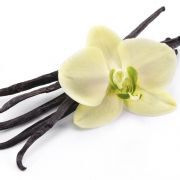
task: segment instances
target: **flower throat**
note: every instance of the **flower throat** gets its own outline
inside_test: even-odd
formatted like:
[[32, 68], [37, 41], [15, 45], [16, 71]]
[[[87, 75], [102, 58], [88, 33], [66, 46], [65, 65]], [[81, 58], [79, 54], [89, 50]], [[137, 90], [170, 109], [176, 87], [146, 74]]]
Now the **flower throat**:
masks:
[[130, 66], [129, 66], [124, 73], [122, 70], [118, 70], [112, 69], [109, 76], [110, 84], [110, 88], [111, 92], [115, 93], [116, 95], [122, 99], [140, 100], [139, 99], [141, 98], [141, 94], [135, 94], [136, 87], [137, 85], [138, 75], [136, 69]]

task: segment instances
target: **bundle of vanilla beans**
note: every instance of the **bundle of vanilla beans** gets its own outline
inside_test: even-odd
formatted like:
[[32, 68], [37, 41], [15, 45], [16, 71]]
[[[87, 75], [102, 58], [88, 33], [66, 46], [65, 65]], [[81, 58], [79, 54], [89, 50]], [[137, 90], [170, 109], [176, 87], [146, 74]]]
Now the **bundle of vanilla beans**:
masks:
[[[64, 93], [57, 97], [34, 109], [18, 117], [0, 123], [0, 130], [10, 129], [27, 123], [31, 122], [37, 118], [51, 110], [56, 109], [53, 113], [35, 123], [11, 139], [7, 141], [0, 144], [0, 149], [4, 149], [9, 148], [27, 139], [25, 144], [22, 149], [18, 152], [17, 157], [17, 163], [18, 167], [22, 170], [24, 170], [27, 168], [23, 166], [22, 161], [24, 155], [27, 150], [36, 140], [42, 136], [49, 130], [59, 121], [70, 114], [75, 110], [78, 105], [78, 103], [73, 100]], [[41, 76], [31, 80], [12, 85], [6, 88], [0, 89], [0, 96], [7, 96], [20, 93], [21, 92], [48, 84], [45, 88], [44, 86], [40, 88], [27, 93], [22, 94], [15, 97], [11, 99], [0, 108], [0, 113], [3, 113], [17, 104], [29, 98], [45, 93], [49, 93], [57, 90], [61, 88], [61, 86], [58, 81], [58, 71], [54, 71], [54, 72], [47, 74]], [[161, 7], [145, 20], [136, 28], [123, 39], [135, 38], [155, 19], [164, 11], [165, 11], [165, 7]], [[176, 48], [180, 45], [180, 36], [172, 39], [171, 38], [167, 38], [161, 42], [165, 43], [176, 51], [176, 55], [178, 52]]]

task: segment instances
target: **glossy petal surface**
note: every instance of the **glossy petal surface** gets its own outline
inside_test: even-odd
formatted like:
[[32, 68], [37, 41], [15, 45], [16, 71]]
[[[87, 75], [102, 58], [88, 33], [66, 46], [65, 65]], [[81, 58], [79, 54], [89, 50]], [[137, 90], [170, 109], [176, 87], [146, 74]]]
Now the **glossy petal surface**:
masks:
[[174, 74], [176, 66], [176, 56], [173, 50], [165, 44], [156, 42], [150, 40], [144, 39], [130, 39], [123, 41], [119, 47], [119, 56], [121, 57], [123, 66], [125, 68], [129, 66], [130, 66], [134, 67], [137, 71], [138, 72], [139, 84], [140, 86], [145, 88], [146, 89], [158, 89], [163, 87], [167, 85], [171, 80]]
[[81, 128], [96, 128], [107, 124], [111, 122], [116, 118], [117, 118], [120, 113], [121, 113], [123, 105], [122, 100], [117, 96], [112, 94], [106, 96], [103, 101], [99, 106], [94, 107], [90, 107], [82, 105], [79, 105], [75, 112], [74, 117], [74, 124]]
[[136, 93], [140, 93], [142, 95], [141, 99], [136, 101], [130, 100], [126, 100], [125, 103], [126, 106], [129, 111], [140, 115], [152, 116], [161, 115], [168, 113], [172, 111], [176, 108], [176, 104], [174, 100], [169, 94], [169, 93], [159, 90], [157, 91], [152, 91], [152, 92], [145, 90], [139, 88]]
[[99, 49], [95, 48], [86, 48], [81, 51], [68, 59], [60, 68], [59, 73], [59, 81], [62, 87], [66, 94], [79, 103], [84, 105], [91, 106], [95, 106], [101, 103], [106, 93], [107, 88], [108, 84], [108, 69], [106, 64], [105, 59], [102, 53]]
[[117, 34], [113, 32], [109, 29], [105, 27], [100, 26], [98, 27], [94, 27], [90, 32], [88, 38], [88, 43], [87, 41], [88, 46], [96, 47], [102, 50], [103, 53], [106, 59], [108, 66], [110, 70], [114, 68], [117, 69], [121, 67], [121, 62], [118, 55], [117, 49], [122, 40], [119, 38]]

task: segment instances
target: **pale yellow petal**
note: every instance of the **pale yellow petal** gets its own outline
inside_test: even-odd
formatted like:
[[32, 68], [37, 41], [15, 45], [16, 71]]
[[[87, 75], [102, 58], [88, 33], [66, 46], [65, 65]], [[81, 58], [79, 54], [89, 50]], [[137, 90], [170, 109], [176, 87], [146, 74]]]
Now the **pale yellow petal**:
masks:
[[99, 49], [95, 48], [87, 48], [82, 50], [73, 56], [66, 60], [64, 64], [62, 64], [59, 70], [59, 81], [65, 93], [71, 97], [73, 99], [79, 103], [84, 105], [93, 106], [100, 104], [104, 97], [105, 96], [108, 84], [108, 69], [106, 65], [104, 57], [102, 53]]
[[79, 105], [74, 114], [74, 124], [81, 128], [96, 128], [107, 124], [111, 122], [118, 117], [122, 110], [123, 104], [121, 99], [115, 95], [111, 94], [106, 96], [103, 101], [100, 105], [95, 107], [91, 107], [80, 105]]
[[116, 69], [121, 67], [121, 62], [118, 55], [117, 50], [119, 43], [121, 43], [122, 40], [119, 38], [117, 34], [113, 32], [109, 29], [105, 27], [101, 26], [97, 27], [94, 27], [90, 32], [88, 36], [88, 43], [87, 41], [88, 46], [92, 46], [101, 49], [107, 61], [107, 62], [109, 69], [111, 69], [116, 68]]
[[158, 90], [150, 92], [139, 88], [136, 93], [140, 93], [142, 96], [140, 100], [126, 100], [125, 103], [126, 106], [129, 111], [140, 115], [153, 116], [166, 114], [173, 111], [176, 107], [176, 104], [174, 100], [170, 95], [170, 94], [161, 90]]
[[171, 80], [174, 74], [176, 66], [176, 56], [173, 50], [165, 44], [156, 42], [150, 40], [144, 39], [128, 39], [123, 42], [119, 47], [119, 55], [122, 60], [123, 67], [131, 66], [133, 67], [138, 71], [138, 75], [140, 86], [146, 88], [146, 89], [151, 88], [151, 89], [162, 88], [168, 84]]

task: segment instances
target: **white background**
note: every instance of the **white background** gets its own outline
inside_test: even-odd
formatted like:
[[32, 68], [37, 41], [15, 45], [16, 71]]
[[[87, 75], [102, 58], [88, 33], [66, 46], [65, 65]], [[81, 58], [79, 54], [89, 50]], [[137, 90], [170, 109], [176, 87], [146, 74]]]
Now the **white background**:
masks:
[[[0, 179], [13, 180], [51, 179], [74, 180], [135, 180], [152, 180], [167, 179], [180, 180], [180, 174], [180, 92], [179, 80], [180, 74], [180, 64], [178, 64], [174, 80], [170, 86], [169, 90], [176, 100], [178, 105], [176, 110], [172, 113], [161, 117], [141, 117], [124, 111], [120, 118], [107, 126], [98, 129], [88, 130], [81, 130], [75, 127], [72, 123], [72, 116], [65, 120], [63, 124], [58, 123], [55, 127], [32, 146], [24, 157], [24, 164], [28, 167], [27, 171], [22, 172], [16, 167], [15, 158], [23, 143], [11, 149], [0, 151]], [[57, 1], [51, 0], [30, 0], [32, 1], [22, 0], [10, 1], [0, 0], [0, 87], [4, 87], [14, 83], [35, 77], [42, 74], [57, 70], [61, 63], [69, 56], [84, 46], [86, 41], [86, 36], [89, 30], [92, 26], [101, 24], [110, 27], [122, 37], [126, 35], [143, 20], [162, 5], [166, 5], [166, 11], [147, 28], [140, 36], [153, 39], [159, 41], [167, 37], [174, 37], [180, 35], [180, 16], [179, 1], [166, 0], [152, 0], [148, 1], [142, 0], [127, 0], [123, 1], [119, 0], [61, 0]], [[0, 121], [4, 121], [24, 113], [33, 108], [51, 99], [60, 91], [46, 95], [41, 95], [37, 97], [19, 104], [14, 108], [5, 113], [0, 115]], [[25, 128], [21, 128], [0, 132], [0, 141], [6, 140]], [[8, 97], [0, 97], [0, 106], [10, 98]]]

